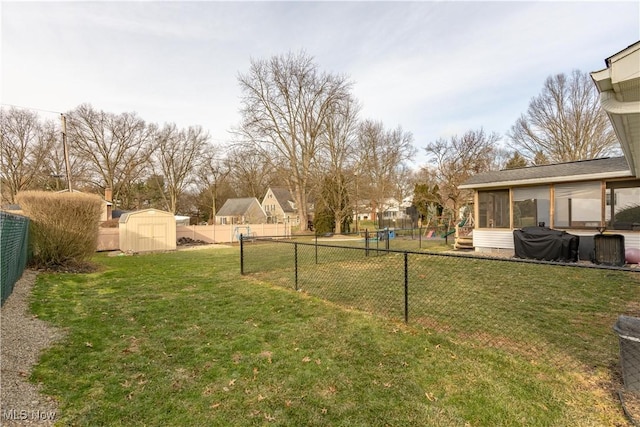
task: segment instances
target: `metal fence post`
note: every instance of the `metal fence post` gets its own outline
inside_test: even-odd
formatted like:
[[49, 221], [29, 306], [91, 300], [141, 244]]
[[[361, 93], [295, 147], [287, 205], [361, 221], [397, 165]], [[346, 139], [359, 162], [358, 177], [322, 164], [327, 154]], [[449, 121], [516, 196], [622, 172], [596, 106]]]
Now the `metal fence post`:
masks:
[[385, 247], [386, 251], [389, 252], [390, 246], [390, 233], [388, 229], [389, 228], [385, 229], [385, 238], [386, 236]]
[[240, 249], [240, 265], [241, 275], [244, 275], [244, 265], [243, 246], [243, 236], [241, 233], [239, 237]]
[[404, 313], [405, 323], [408, 323], [409, 310], [409, 306], [408, 299], [409, 301], [408, 288], [409, 283], [408, 276], [408, 253], [404, 251]]
[[315, 237], [315, 263], [318, 264], [318, 234], [316, 230]]
[[369, 257], [369, 233], [368, 229], [365, 229], [365, 256]]
[[298, 244], [294, 242], [294, 261], [295, 279], [294, 284], [296, 292], [298, 289]]

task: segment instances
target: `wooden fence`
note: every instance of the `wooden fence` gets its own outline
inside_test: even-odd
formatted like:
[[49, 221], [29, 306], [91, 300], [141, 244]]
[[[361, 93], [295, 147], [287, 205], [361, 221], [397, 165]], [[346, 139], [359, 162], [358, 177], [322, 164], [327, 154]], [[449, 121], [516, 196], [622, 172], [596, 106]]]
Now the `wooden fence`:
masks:
[[[209, 243], [231, 243], [238, 242], [239, 235], [256, 237], [275, 236], [291, 236], [291, 224], [246, 224], [244, 225], [208, 225], [176, 226], [176, 239], [186, 238], [203, 241]], [[119, 228], [99, 228], [98, 251], [119, 250]]]

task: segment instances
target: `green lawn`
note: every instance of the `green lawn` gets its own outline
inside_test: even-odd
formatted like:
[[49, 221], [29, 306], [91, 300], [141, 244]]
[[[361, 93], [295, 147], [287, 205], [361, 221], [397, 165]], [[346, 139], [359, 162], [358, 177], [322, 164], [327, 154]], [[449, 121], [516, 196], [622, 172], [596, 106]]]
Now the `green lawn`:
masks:
[[[327, 283], [342, 269], [360, 271], [352, 283], [372, 282], [371, 267], [389, 271], [399, 267], [393, 256], [376, 257], [374, 266], [335, 262], [318, 265], [300, 278], [303, 292], [272, 285], [286, 285], [292, 270], [273, 270], [270, 274], [239, 276], [239, 249], [233, 248], [111, 258], [102, 255], [95, 258], [101, 269], [93, 274], [40, 274], [33, 295], [32, 310], [37, 316], [69, 331], [66, 339], [44, 354], [31, 379], [43, 383], [45, 392], [59, 399], [59, 425], [238, 426], [261, 425], [312, 426], [499, 426], [558, 426], [625, 425], [625, 419], [613, 392], [617, 346], [611, 327], [618, 313], [635, 309], [627, 302], [640, 300], [638, 277], [627, 273], [514, 264], [507, 269], [484, 263], [463, 269], [468, 276], [453, 275], [411, 305], [412, 321], [406, 326], [392, 308], [397, 304], [384, 289], [397, 283], [382, 279], [375, 287], [382, 294], [369, 306], [362, 307], [355, 287], [338, 292]], [[460, 289], [471, 294], [464, 301], [477, 303], [465, 309], [463, 303], [447, 316], [445, 304], [430, 302], [439, 292], [449, 296], [451, 287], [486, 273], [492, 278], [487, 295], [476, 296], [478, 289]], [[561, 302], [498, 285], [507, 277], [518, 277], [526, 283], [541, 275], [548, 287], [572, 290]], [[473, 321], [491, 304], [500, 313], [513, 304], [522, 316], [509, 331], [497, 324], [473, 328]], [[431, 262], [414, 271], [416, 282], [459, 270], [450, 266], [436, 272]], [[559, 363], [547, 353], [574, 354], [575, 363]], [[517, 334], [536, 343], [534, 351], [526, 351]], [[389, 318], [358, 311], [358, 307], [389, 314]], [[567, 328], [580, 334], [565, 346]], [[496, 346], [490, 336], [514, 342]], [[445, 322], [450, 317], [462, 318], [461, 322]], [[284, 262], [287, 255], [270, 252]], [[493, 322], [505, 322], [499, 315]], [[330, 299], [327, 303], [314, 294]]]

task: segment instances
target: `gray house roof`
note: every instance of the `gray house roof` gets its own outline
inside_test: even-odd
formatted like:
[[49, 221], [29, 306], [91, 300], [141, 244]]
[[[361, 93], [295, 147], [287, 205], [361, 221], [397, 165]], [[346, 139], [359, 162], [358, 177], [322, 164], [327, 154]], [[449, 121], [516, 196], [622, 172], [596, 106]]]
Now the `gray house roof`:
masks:
[[294, 202], [290, 192], [287, 188], [281, 187], [271, 187], [271, 190], [284, 212], [289, 213], [295, 213], [296, 209], [293, 208]]
[[591, 180], [609, 178], [616, 178], [633, 177], [625, 157], [615, 157], [613, 158], [604, 158], [530, 167], [492, 171], [475, 175], [458, 187], [462, 189], [470, 189], [511, 186], [518, 185], [528, 185]]
[[228, 199], [224, 204], [221, 209], [216, 212], [216, 216], [241, 216], [246, 214], [252, 204], [256, 203], [259, 207], [260, 205], [258, 201], [255, 197], [248, 198], [236, 198]]

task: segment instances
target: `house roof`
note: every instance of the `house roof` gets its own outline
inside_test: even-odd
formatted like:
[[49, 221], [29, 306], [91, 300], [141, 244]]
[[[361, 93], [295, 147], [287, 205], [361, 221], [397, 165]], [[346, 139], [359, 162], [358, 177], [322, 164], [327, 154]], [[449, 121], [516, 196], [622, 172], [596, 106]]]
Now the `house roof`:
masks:
[[254, 196], [249, 198], [237, 198], [227, 199], [227, 200], [222, 207], [216, 214], [216, 216], [240, 216], [245, 214], [249, 208], [253, 203], [260, 205], [258, 201]]
[[511, 186], [516, 185], [538, 184], [593, 180], [596, 179], [633, 177], [625, 157], [613, 157], [554, 164], [486, 172], [472, 177], [458, 187], [462, 189], [470, 189]]
[[270, 189], [274, 195], [284, 212], [288, 212], [295, 213], [297, 209], [294, 209], [295, 204], [292, 197], [290, 192], [287, 188], [283, 187], [271, 187]]
[[[71, 189], [71, 191], [68, 189], [65, 189], [61, 190], [55, 192], [57, 193], [67, 193], [72, 192], [70, 193], [85, 194], [94, 194], [92, 193], [88, 193], [74, 189]], [[98, 195], [105, 203], [108, 206], [113, 206], [113, 203], [105, 199], [102, 196]]]
[[637, 42], [604, 60], [607, 68], [599, 71], [592, 72], [591, 76], [600, 94], [600, 105], [607, 114], [622, 147], [623, 152], [628, 160], [631, 172], [635, 175], [640, 177], [640, 42]]

